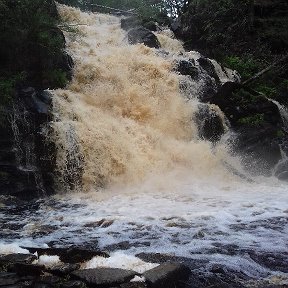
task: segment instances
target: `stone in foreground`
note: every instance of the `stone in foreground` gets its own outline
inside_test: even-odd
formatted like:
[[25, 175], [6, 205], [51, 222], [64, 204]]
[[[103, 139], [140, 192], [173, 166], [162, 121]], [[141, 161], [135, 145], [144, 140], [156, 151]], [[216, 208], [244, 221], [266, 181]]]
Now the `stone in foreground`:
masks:
[[134, 278], [134, 277], [137, 273], [133, 271], [129, 270], [125, 270], [116, 268], [97, 268], [93, 269], [89, 269], [74, 271], [76, 272], [71, 273], [71, 276], [82, 281], [83, 281], [92, 287], [98, 287], [115, 285], [124, 283], [129, 281]]
[[166, 263], [147, 271], [142, 275], [145, 277], [146, 281], [149, 285], [149, 287], [156, 288], [174, 288], [176, 285], [178, 281], [187, 279], [191, 273], [190, 269], [184, 265], [180, 264], [168, 263]]
[[3, 255], [1, 256], [0, 254], [0, 263], [2, 264], [15, 263], [32, 264], [33, 261], [38, 259], [37, 258], [35, 255], [29, 254], [24, 254], [18, 253], [20, 254], [13, 254]]

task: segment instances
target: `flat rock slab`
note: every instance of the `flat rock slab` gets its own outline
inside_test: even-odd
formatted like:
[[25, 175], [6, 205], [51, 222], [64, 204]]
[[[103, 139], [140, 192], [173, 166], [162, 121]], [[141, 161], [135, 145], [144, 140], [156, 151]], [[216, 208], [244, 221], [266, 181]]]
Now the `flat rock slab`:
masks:
[[125, 270], [116, 268], [94, 268], [96, 269], [91, 269], [79, 270], [72, 273], [71, 272], [71, 276], [82, 281], [86, 283], [91, 287], [102, 287], [109, 286], [107, 287], [117, 284], [121, 284], [129, 281], [135, 277], [133, 276], [137, 275], [137, 273], [133, 271], [129, 270]]
[[0, 287], [10, 287], [10, 285], [15, 285], [20, 282], [27, 282], [34, 278], [28, 277], [20, 277], [15, 273], [0, 272]]
[[180, 264], [168, 263], [164, 263], [150, 270], [146, 271], [143, 275], [145, 277], [146, 281], [149, 285], [149, 287], [158, 288], [174, 288], [176, 283], [180, 280], [186, 280], [189, 276], [191, 273], [190, 269], [184, 265]]
[[44, 273], [45, 266], [43, 265], [37, 265], [21, 263], [14, 263], [16, 264], [12, 264], [8, 269], [9, 272], [13, 272], [20, 276], [32, 276], [36, 277]]
[[20, 254], [21, 253], [17, 254], [1, 255], [0, 256], [0, 264], [12, 263], [16, 263], [31, 264], [35, 260], [37, 260], [37, 258], [35, 255], [31, 254]]
[[53, 268], [48, 268], [47, 271], [48, 272], [54, 275], [59, 276], [64, 276], [69, 274], [76, 270], [80, 269], [80, 264], [70, 264], [65, 263], [63, 264], [58, 265], [51, 267]]
[[65, 283], [64, 282], [61, 286], [60, 284], [60, 288], [83, 288], [88, 287], [81, 281], [69, 281]]
[[146, 283], [142, 282], [128, 282], [130, 283], [125, 283], [119, 286], [122, 288], [146, 288], [148, 287]]

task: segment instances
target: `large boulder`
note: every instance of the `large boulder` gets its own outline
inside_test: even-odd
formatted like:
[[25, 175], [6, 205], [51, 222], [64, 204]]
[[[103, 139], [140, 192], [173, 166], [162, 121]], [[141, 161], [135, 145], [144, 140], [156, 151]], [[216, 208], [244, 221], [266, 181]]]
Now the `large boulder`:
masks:
[[243, 162], [249, 170], [258, 174], [262, 174], [271, 175], [275, 166], [282, 158], [280, 146], [281, 140], [286, 137], [283, 128], [283, 122], [277, 105], [262, 95], [250, 89], [243, 87], [239, 84], [235, 83], [227, 82], [220, 88], [214, 97], [210, 98], [210, 102], [217, 105], [224, 112], [237, 136], [231, 140], [234, 148], [242, 157]]
[[131, 17], [122, 18], [121, 21], [121, 28], [124, 30], [128, 31], [129, 29], [134, 28], [141, 25], [141, 19], [140, 21], [139, 17], [135, 16], [129, 16]]
[[130, 44], [137, 44], [142, 43], [147, 46], [151, 48], [160, 48], [161, 46], [159, 41], [155, 35], [149, 30], [141, 26], [139, 26], [128, 31], [128, 40]]
[[224, 114], [220, 112], [220, 109], [214, 106], [206, 104], [200, 104], [197, 111], [195, 116], [195, 120], [197, 124], [199, 137], [204, 140], [209, 140], [207, 141], [215, 142], [219, 141], [222, 135], [224, 134], [225, 130], [225, 123]]
[[191, 272], [189, 268], [182, 264], [174, 263], [165, 263], [143, 273], [143, 275], [146, 280], [146, 281], [151, 288], [172, 288], [177, 287], [177, 283], [181, 280], [183, 281], [188, 279]]

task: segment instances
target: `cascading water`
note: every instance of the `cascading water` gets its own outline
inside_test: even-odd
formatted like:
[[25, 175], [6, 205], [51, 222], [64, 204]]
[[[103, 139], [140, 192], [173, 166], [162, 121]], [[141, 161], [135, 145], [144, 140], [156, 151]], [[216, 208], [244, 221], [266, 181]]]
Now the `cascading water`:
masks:
[[286, 132], [288, 132], [288, 109], [283, 105], [281, 105], [278, 101], [271, 99], [267, 99], [272, 102], [278, 107], [279, 111], [280, 114], [284, 125], [284, 127], [283, 127]]
[[46, 196], [45, 194], [45, 190], [43, 186], [43, 181], [41, 173], [38, 171], [36, 158], [35, 147], [35, 136], [33, 132], [35, 129], [33, 126], [33, 121], [31, 121], [29, 113], [26, 108], [20, 100], [18, 103], [13, 105], [13, 112], [10, 120], [14, 138], [14, 145], [13, 149], [15, 153], [17, 168], [23, 173], [25, 178], [27, 178], [31, 186], [35, 185], [39, 196], [40, 197]]
[[[74, 56], [75, 64], [74, 78], [65, 90], [57, 90], [53, 99], [54, 114], [57, 119], [54, 123], [55, 141], [58, 147], [63, 147], [68, 140], [65, 133], [61, 133], [61, 129], [67, 125], [74, 128], [79, 141], [79, 151], [83, 156], [83, 171], [82, 182], [85, 190], [92, 189], [100, 185], [137, 181], [152, 171], [164, 171], [176, 166], [189, 167], [192, 173], [204, 177], [210, 174], [217, 168], [217, 173], [223, 177], [231, 177], [220, 164], [224, 157], [223, 153], [212, 152], [209, 143], [199, 142], [197, 132], [197, 127], [192, 119], [198, 109], [197, 91], [194, 86], [186, 92], [188, 100], [181, 95], [179, 82], [194, 83], [177, 74], [172, 72], [173, 62], [178, 58], [184, 58], [184, 51], [180, 57], [175, 53], [165, 54], [149, 48], [142, 45], [128, 45], [125, 33], [120, 27], [120, 19], [114, 16], [85, 14], [71, 8], [60, 8], [63, 18], [76, 23], [81, 23], [81, 32], [83, 36], [77, 41], [68, 41], [68, 51]], [[164, 41], [160, 38], [164, 49], [172, 51], [181, 46], [180, 42], [174, 39]], [[65, 157], [58, 155], [58, 169], [65, 169]], [[193, 57], [197, 60], [198, 54], [187, 53], [186, 57]], [[202, 87], [198, 83], [198, 90]], [[62, 153], [62, 148], [57, 150]]]
[[[114, 16], [83, 13], [76, 9], [60, 5], [59, 10], [66, 22], [79, 24], [79, 35], [74, 39], [67, 37], [68, 52], [73, 56], [75, 63], [74, 78], [65, 90], [61, 89], [54, 91], [53, 106], [52, 139], [57, 145], [57, 168], [60, 181], [72, 183], [71, 188], [79, 191], [69, 194], [59, 194], [55, 197], [39, 201], [35, 213], [27, 213], [19, 224], [19, 214], [4, 213], [1, 209], [1, 218], [7, 226], [18, 223], [18, 229], [4, 229], [1, 234], [5, 244], [13, 242], [26, 246], [79, 244], [111, 251], [125, 249], [127, 254], [136, 254], [140, 252], [158, 252], [176, 256], [184, 256], [201, 262], [200, 271], [208, 271], [215, 264], [227, 267], [232, 271], [257, 279], [279, 275], [287, 282], [286, 271], [259, 262], [262, 255], [278, 256], [287, 263], [287, 187], [274, 178], [255, 178], [249, 183], [232, 172], [244, 173], [241, 169], [240, 161], [229, 154], [224, 137], [215, 145], [200, 139], [196, 118], [201, 105], [197, 97], [207, 88], [201, 76], [213, 82], [212, 87], [217, 86], [206, 72], [195, 80], [186, 75], [181, 75], [173, 70], [176, 62], [187, 59], [198, 65], [199, 52], [184, 52], [180, 42], [171, 38], [167, 31], [158, 32], [163, 50], [150, 49], [141, 44], [129, 46], [125, 32], [120, 27], [120, 19]], [[237, 75], [213, 62], [220, 82], [236, 79]], [[227, 130], [224, 114], [215, 106], [207, 106], [222, 119], [223, 128]], [[5, 250], [8, 246], [2, 245], [0, 249]]]

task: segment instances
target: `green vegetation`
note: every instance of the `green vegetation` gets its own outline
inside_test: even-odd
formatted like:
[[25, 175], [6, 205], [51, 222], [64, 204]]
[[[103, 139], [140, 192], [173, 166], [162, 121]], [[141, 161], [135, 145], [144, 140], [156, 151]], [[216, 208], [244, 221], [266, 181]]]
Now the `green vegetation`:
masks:
[[277, 130], [277, 135], [275, 135], [279, 138], [284, 137], [285, 136], [285, 132], [284, 134], [283, 130], [279, 130], [281, 129]]
[[[163, 23], [168, 24], [168, 16], [174, 18], [182, 12], [183, 12], [188, 2], [187, 0], [127, 0], [58, 0], [59, 3], [76, 7], [78, 7], [84, 10], [94, 10], [105, 13], [109, 13], [114, 11], [104, 7], [108, 7], [131, 12], [131, 15], [136, 14], [138, 15], [140, 19], [148, 21], [151, 19], [155, 20], [159, 23]], [[94, 3], [99, 6], [92, 8]]]
[[234, 70], [237, 70], [240, 74], [242, 78], [242, 80], [247, 80], [260, 70], [261, 64], [256, 60], [250, 56], [246, 55], [245, 55], [241, 57], [241, 58], [237, 56], [228, 56], [224, 58], [223, 63], [226, 66]]
[[8, 77], [0, 77], [0, 92], [1, 90], [0, 106], [3, 105], [5, 105], [4, 106], [10, 103], [12, 97], [14, 92], [14, 88], [17, 82], [24, 81], [26, 77], [26, 73], [25, 72], [21, 72], [23, 73], [16, 74], [12, 76]]
[[58, 27], [59, 19], [56, 7], [54, 1], [50, 0], [0, 0], [0, 19], [1, 23], [0, 30], [0, 59], [1, 63], [0, 74], [0, 105], [6, 105], [13, 92], [14, 88], [17, 83], [24, 81], [30, 85], [41, 88], [51, 88], [64, 86], [67, 81], [65, 74], [58, 66], [61, 61], [65, 44], [65, 40], [62, 33]]
[[239, 119], [238, 122], [239, 124], [251, 126], [257, 126], [261, 125], [264, 121], [264, 114], [260, 113], [257, 113], [257, 114]]

